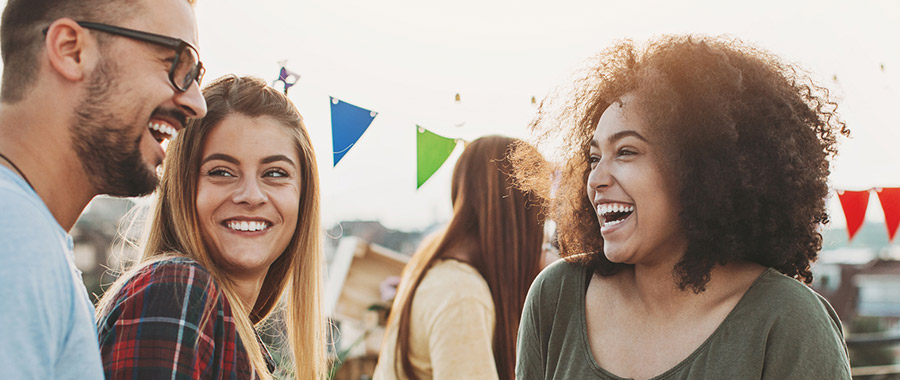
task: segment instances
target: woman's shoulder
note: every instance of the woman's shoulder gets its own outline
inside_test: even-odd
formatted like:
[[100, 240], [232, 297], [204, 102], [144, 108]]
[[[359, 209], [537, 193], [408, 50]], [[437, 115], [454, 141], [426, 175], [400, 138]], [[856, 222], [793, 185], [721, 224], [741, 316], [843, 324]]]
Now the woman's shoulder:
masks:
[[425, 274], [416, 290], [416, 296], [413, 300], [429, 300], [443, 304], [452, 304], [460, 302], [470, 302], [474, 301], [483, 302], [493, 305], [489, 286], [478, 270], [468, 264], [455, 260], [438, 260]]
[[[538, 290], [544, 293], [550, 293], [565, 292], [575, 294], [579, 293], [576, 291], [571, 291], [584, 287], [590, 268], [582, 264], [572, 263], [565, 260], [557, 260], [549, 265], [541, 271], [535, 279], [531, 287], [533, 291]], [[584, 289], [582, 289], [581, 295]]]
[[558, 319], [567, 320], [577, 316], [576, 310], [583, 310], [587, 279], [592, 270], [583, 264], [571, 263], [564, 260], [558, 260], [543, 269], [533, 282], [527, 294], [525, 308], [527, 313], [542, 321], [547, 322]]
[[127, 278], [114, 296], [111, 305], [113, 309], [139, 309], [143, 313], [149, 310], [162, 311], [169, 309], [181, 311], [184, 305], [189, 305], [189, 309], [197, 311], [198, 315], [204, 314], [203, 310], [212, 307], [223, 307], [228, 310], [227, 299], [220, 291], [216, 282], [207, 269], [197, 262], [189, 258], [183, 257], [171, 257], [144, 264]]
[[774, 326], [804, 328], [811, 325], [817, 325], [827, 330], [840, 330], [840, 319], [828, 301], [808, 286], [771, 268], [765, 271], [751, 286], [742, 302], [744, 308], [756, 310], [761, 317]]
[[583, 264], [570, 262], [564, 259], [559, 259], [546, 266], [540, 273], [537, 278], [544, 280], [557, 280], [570, 277], [571, 275], [578, 274], [585, 274], [589, 271], [589, 267]]
[[826, 306], [830, 306], [824, 298], [808, 286], [793, 278], [787, 276], [774, 269], [769, 268], [765, 270], [753, 284], [748, 292], [750, 296], [751, 300], [766, 301], [765, 303], [773, 307], [786, 308], [794, 310], [798, 309], [815, 308]]
[[428, 270], [423, 277], [420, 286], [436, 286], [445, 287], [452, 284], [455, 287], [480, 288], [482, 284], [486, 287], [486, 282], [477, 269], [466, 263], [457, 260], [449, 259], [436, 261]]
[[190, 258], [177, 256], [163, 259], [143, 265], [127, 280], [123, 288], [145, 288], [149, 285], [161, 285], [168, 284], [179, 287], [185, 286], [194, 287], [198, 286], [207, 287], [214, 289], [218, 288], [216, 282], [213, 278], [208, 270], [196, 261]]
[[[237, 365], [239, 378], [249, 378], [249, 371], [242, 375], [240, 370], [242, 363], [246, 364], [245, 355], [235, 325], [233, 312], [226, 298], [207, 269], [197, 262], [186, 257], [169, 257], [144, 263], [129, 275], [98, 320], [98, 339], [108, 378], [156, 378], [162, 375], [183, 378], [214, 378], [214, 373], [230, 373]], [[178, 368], [173, 369], [171, 360], [178, 357]], [[170, 359], [168, 366], [161, 366], [166, 363], [165, 357]]]
[[843, 337], [841, 322], [834, 310], [826, 300], [806, 285], [773, 269], [769, 268], [759, 276], [733, 311], [718, 336], [725, 351], [732, 351], [737, 341], [744, 347], [741, 356], [745, 358], [759, 355], [758, 363], [764, 363], [762, 378], [813, 378], [850, 379], [847, 349]]

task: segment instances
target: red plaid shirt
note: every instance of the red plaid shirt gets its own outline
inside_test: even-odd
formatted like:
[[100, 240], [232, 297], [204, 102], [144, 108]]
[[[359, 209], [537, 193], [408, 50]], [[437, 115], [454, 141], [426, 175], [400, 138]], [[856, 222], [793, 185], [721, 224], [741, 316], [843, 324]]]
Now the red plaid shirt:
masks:
[[[98, 330], [101, 354], [107, 379], [255, 379], [247, 353], [238, 335], [229, 302], [206, 270], [195, 261], [185, 258], [173, 258], [146, 266], [129, 279], [114, 297], [111, 310], [99, 320]], [[263, 346], [270, 372], [274, 370], [274, 364]]]

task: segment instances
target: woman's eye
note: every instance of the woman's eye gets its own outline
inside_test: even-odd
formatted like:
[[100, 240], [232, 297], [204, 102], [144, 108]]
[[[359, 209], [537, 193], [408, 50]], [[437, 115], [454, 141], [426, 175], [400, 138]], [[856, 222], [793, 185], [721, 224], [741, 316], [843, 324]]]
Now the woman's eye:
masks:
[[216, 168], [209, 171], [208, 174], [209, 176], [218, 177], [234, 177], [234, 175], [225, 169], [220, 168]]
[[288, 177], [288, 173], [285, 171], [281, 169], [273, 169], [265, 172], [263, 176], [266, 177], [277, 177], [275, 178], [282, 177]]
[[591, 166], [592, 167], [599, 163], [601, 158], [600, 157], [595, 155], [591, 155], [588, 159], [588, 162]]
[[629, 148], [622, 148], [616, 153], [620, 156], [628, 156], [637, 154], [637, 152]]

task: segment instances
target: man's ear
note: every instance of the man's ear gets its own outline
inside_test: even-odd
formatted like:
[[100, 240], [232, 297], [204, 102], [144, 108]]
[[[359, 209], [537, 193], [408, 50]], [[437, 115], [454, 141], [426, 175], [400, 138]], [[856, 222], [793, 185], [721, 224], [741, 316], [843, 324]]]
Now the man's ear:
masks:
[[45, 39], [45, 49], [50, 65], [60, 76], [71, 81], [81, 81], [85, 78], [97, 60], [98, 48], [96, 40], [92, 38], [86, 30], [70, 18], [59, 18], [48, 27]]

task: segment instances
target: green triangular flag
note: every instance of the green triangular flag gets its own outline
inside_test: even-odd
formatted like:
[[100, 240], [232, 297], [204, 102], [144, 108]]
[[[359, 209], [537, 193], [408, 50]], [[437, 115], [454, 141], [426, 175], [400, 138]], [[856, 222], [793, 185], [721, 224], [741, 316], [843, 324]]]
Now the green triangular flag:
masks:
[[421, 187], [444, 163], [456, 147], [456, 139], [448, 138], [435, 134], [417, 125], [417, 189]]

